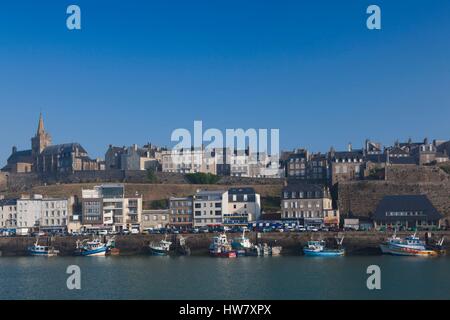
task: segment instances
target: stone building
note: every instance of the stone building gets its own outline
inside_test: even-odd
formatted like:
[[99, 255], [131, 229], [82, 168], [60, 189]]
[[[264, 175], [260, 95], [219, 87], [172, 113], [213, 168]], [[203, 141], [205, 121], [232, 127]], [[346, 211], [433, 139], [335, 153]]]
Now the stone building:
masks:
[[7, 166], [2, 169], [2, 171], [17, 172], [28, 172], [32, 171], [38, 173], [46, 174], [55, 173], [72, 173], [78, 171], [94, 171], [104, 169], [104, 163], [99, 160], [94, 160], [90, 159], [85, 149], [79, 143], [72, 143], [56, 145], [52, 145], [52, 139], [49, 133], [45, 131], [42, 113], [39, 118], [38, 128], [36, 134], [31, 140], [31, 150], [18, 151], [14, 146], [13, 151], [7, 162]]
[[32, 172], [33, 159], [31, 150], [17, 151], [17, 147], [14, 146], [12, 149], [12, 152], [10, 156], [7, 160], [7, 165], [0, 170], [4, 172], [17, 173], [25, 173]]
[[294, 220], [306, 225], [322, 225], [325, 223], [324, 218], [330, 220], [334, 217], [339, 219], [338, 212], [332, 209], [332, 198], [330, 193], [328, 187], [322, 185], [302, 183], [291, 183], [283, 188], [281, 198], [281, 218], [284, 220]]
[[184, 174], [193, 173], [204, 173], [217, 174], [217, 159], [214, 150], [206, 150], [202, 147], [198, 148], [191, 147], [193, 148], [180, 149], [176, 149], [162, 152], [161, 159], [163, 172], [180, 173]]
[[109, 147], [105, 155], [105, 169], [108, 170], [121, 170], [122, 168], [122, 155], [126, 153], [126, 147], [118, 147], [111, 145], [109, 145]]
[[299, 149], [289, 155], [285, 161], [284, 160], [285, 166], [286, 176], [288, 179], [303, 180], [307, 180], [313, 182], [327, 182], [329, 178], [329, 164], [328, 159], [326, 154], [316, 153], [311, 154], [305, 149]]
[[117, 147], [110, 145], [105, 155], [105, 166], [106, 170], [112, 170], [135, 171], [151, 169], [155, 171], [161, 171], [161, 157], [162, 149], [158, 147], [154, 146], [149, 143], [141, 148], [135, 144], [129, 147]]
[[143, 210], [142, 213], [142, 230], [147, 230], [152, 229], [150, 230], [165, 228], [169, 225], [170, 221], [170, 215], [169, 209], [160, 209], [156, 210]]
[[343, 151], [337, 152], [331, 149], [329, 154], [331, 175], [331, 184], [333, 185], [337, 183], [342, 181], [359, 180], [364, 177], [364, 151], [360, 149], [358, 150], [353, 150], [350, 143], [347, 151]]

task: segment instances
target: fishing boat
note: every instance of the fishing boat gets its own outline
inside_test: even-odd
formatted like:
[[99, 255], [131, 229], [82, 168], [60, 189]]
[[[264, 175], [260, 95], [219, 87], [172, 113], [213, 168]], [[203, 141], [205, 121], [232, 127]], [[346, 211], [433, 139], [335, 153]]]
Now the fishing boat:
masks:
[[380, 245], [381, 253], [387, 254], [403, 256], [434, 256], [438, 255], [438, 251], [427, 248], [425, 242], [420, 240], [415, 234], [407, 237], [403, 239], [399, 237], [398, 238], [395, 232], [392, 237], [388, 238], [388, 240]]
[[59, 251], [54, 249], [52, 246], [47, 246], [39, 245], [39, 239], [36, 239], [36, 241], [33, 245], [33, 246], [28, 247], [28, 251], [30, 255], [35, 256], [42, 256], [51, 257], [59, 255]]
[[150, 243], [149, 247], [151, 255], [160, 256], [167, 256], [169, 253], [172, 242], [166, 240], [166, 238], [156, 243]]
[[109, 252], [110, 246], [109, 248], [108, 243], [104, 242], [97, 238], [96, 238], [92, 240], [86, 239], [82, 241], [77, 241], [77, 244], [75, 253], [76, 255], [87, 256], [107, 256], [105, 255]]
[[244, 249], [242, 250], [250, 249], [254, 246], [253, 245], [247, 237], [245, 237], [245, 231], [244, 229], [241, 236], [237, 238], [233, 239], [231, 245], [233, 249], [239, 250]]
[[260, 256], [264, 257], [269, 256], [277, 256], [281, 255], [282, 248], [281, 246], [277, 246], [269, 245], [266, 243], [262, 244], [259, 244], [255, 245], [251, 248], [246, 251], [246, 255], [249, 256]]
[[312, 240], [307, 242], [306, 246], [303, 249], [303, 253], [307, 256], [315, 256], [330, 257], [343, 256], [345, 253], [345, 249], [341, 248], [343, 238], [337, 240], [338, 242], [338, 249], [332, 249], [326, 248], [326, 246], [325, 241], [321, 240], [317, 241]]
[[232, 246], [229, 243], [227, 237], [225, 233], [220, 234], [220, 235], [213, 237], [213, 240], [209, 248], [209, 252], [211, 256], [219, 257], [236, 258], [238, 253], [234, 250], [232, 250]]

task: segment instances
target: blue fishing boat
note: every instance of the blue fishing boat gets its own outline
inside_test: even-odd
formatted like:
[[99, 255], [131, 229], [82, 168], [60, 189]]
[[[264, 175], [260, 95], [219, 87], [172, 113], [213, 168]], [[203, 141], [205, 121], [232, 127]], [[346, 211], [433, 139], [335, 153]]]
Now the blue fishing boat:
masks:
[[321, 240], [319, 241], [308, 241], [307, 245], [303, 248], [303, 251], [306, 256], [315, 256], [330, 257], [343, 256], [345, 253], [345, 249], [341, 248], [336, 249], [332, 249], [326, 248], [325, 241]]
[[103, 242], [98, 239], [96, 239], [89, 241], [90, 240], [77, 241], [77, 246], [75, 251], [76, 255], [87, 256], [105, 256], [109, 252], [109, 248], [108, 243]]
[[253, 246], [253, 245], [247, 237], [245, 237], [245, 232], [246, 230], [244, 229], [241, 236], [237, 238], [233, 239], [231, 245], [233, 249], [238, 250], [247, 250], [252, 248]]
[[39, 245], [39, 240], [37, 239], [33, 246], [28, 247], [28, 251], [30, 255], [35, 256], [44, 256], [48, 257], [57, 256], [59, 253], [59, 251], [50, 246], [47, 246]]

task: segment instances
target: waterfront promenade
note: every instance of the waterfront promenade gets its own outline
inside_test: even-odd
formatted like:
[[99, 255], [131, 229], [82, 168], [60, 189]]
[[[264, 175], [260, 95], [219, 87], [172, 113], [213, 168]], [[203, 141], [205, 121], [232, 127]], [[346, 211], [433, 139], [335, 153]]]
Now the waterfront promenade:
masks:
[[[348, 255], [374, 255], [381, 254], [379, 248], [379, 244], [386, 240], [393, 232], [361, 231], [347, 231], [345, 232], [286, 232], [260, 233], [250, 232], [245, 235], [254, 243], [266, 243], [279, 245], [283, 247], [283, 255], [301, 255], [301, 249], [310, 239], [319, 240], [325, 240], [331, 246], [335, 245], [335, 238], [345, 236], [343, 244]], [[120, 254], [126, 256], [144, 254], [148, 254], [148, 244], [162, 239], [166, 236], [158, 233], [148, 235], [136, 235], [116, 236], [116, 245], [120, 250]], [[0, 239], [0, 250], [3, 256], [23, 256], [27, 255], [27, 247], [32, 245], [36, 238], [32, 237], [4, 237]], [[186, 243], [192, 250], [194, 255], [206, 255], [208, 252], [208, 248], [215, 233], [203, 233], [201, 234], [183, 234], [182, 236], [186, 239]], [[52, 239], [52, 245], [61, 252], [62, 256], [69, 256], [73, 254], [78, 239], [85, 239], [89, 236], [79, 237], [67, 236], [63, 237], [57, 236]], [[450, 231], [432, 231], [430, 241], [432, 243], [445, 236], [444, 246], [447, 250], [450, 249]], [[238, 233], [229, 233], [227, 238], [232, 239], [241, 235]], [[398, 232], [397, 235], [401, 237], [412, 234], [410, 232]], [[178, 235], [167, 235], [168, 240], [175, 241]], [[418, 232], [417, 234], [421, 239], [425, 239], [425, 232]], [[46, 243], [47, 237], [40, 237], [42, 243]]]

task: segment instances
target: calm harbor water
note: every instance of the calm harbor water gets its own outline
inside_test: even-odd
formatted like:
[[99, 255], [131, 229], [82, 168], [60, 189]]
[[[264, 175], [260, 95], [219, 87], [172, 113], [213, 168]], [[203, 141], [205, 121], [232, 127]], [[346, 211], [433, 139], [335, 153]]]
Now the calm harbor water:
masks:
[[[339, 258], [318, 258], [298, 256], [282, 257], [250, 257], [234, 259], [227, 259], [204, 257], [168, 257], [135, 256], [131, 257], [63, 257], [52, 258], [34, 257], [0, 257], [0, 299], [450, 299], [450, 257], [430, 258], [379, 256], [351, 256]], [[379, 265], [382, 273], [381, 282], [382, 289], [378, 291], [369, 291], [366, 286], [367, 275], [366, 270], [368, 265]], [[81, 269], [81, 290], [68, 290], [66, 284], [67, 277], [66, 268], [70, 265], [78, 265]]]

